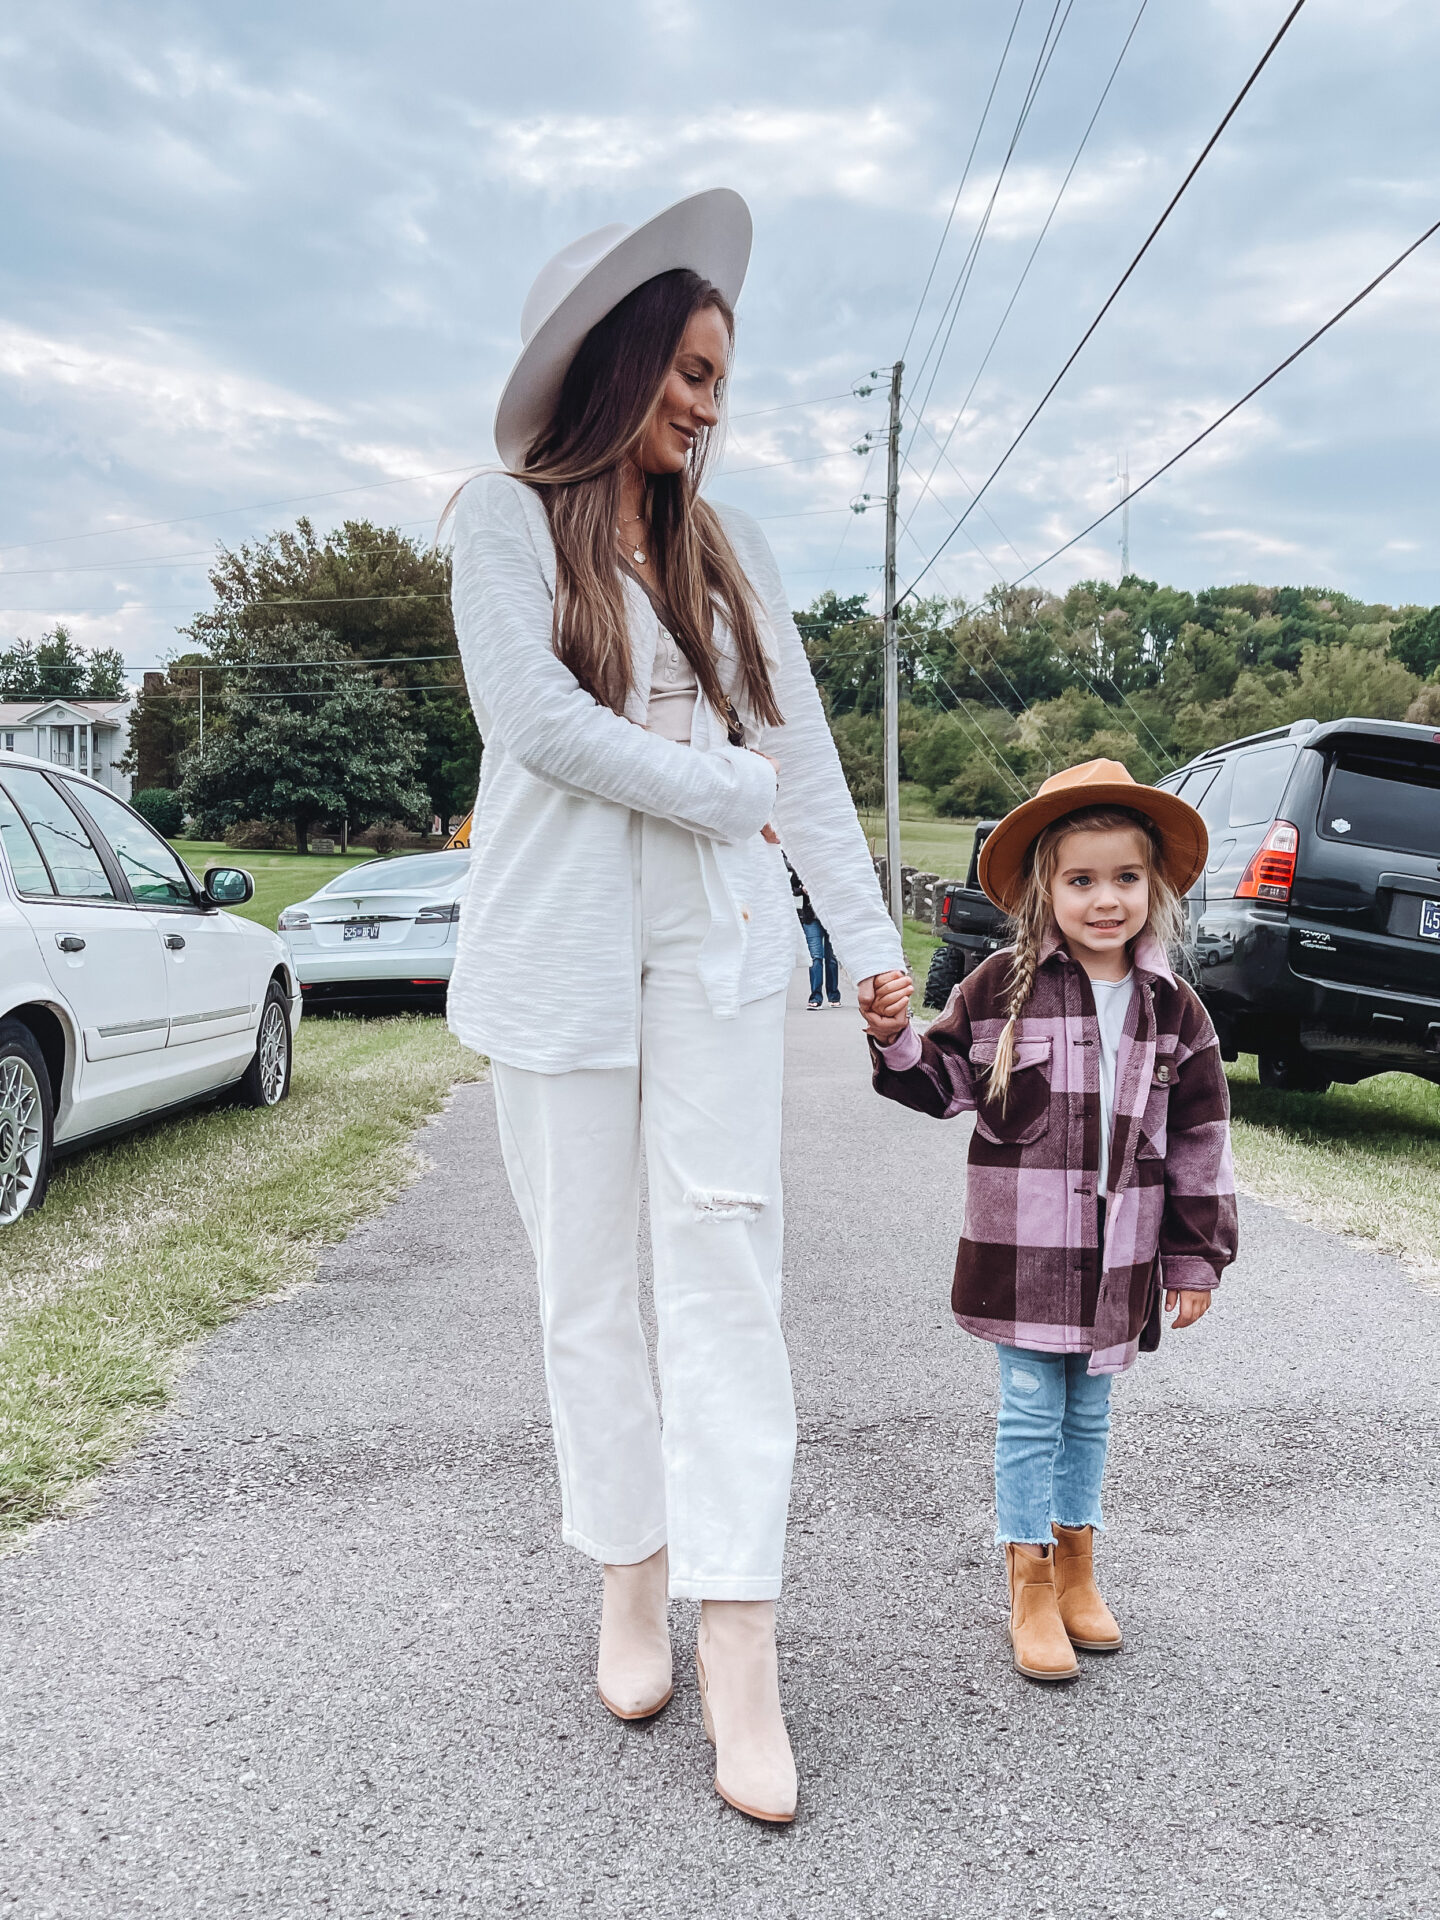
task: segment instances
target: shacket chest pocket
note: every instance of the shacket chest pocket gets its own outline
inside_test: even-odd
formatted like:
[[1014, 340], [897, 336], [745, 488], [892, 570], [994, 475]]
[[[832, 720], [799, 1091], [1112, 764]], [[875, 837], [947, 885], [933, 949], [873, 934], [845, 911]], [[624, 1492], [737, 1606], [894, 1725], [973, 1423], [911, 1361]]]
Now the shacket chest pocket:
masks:
[[1141, 1124], [1137, 1159], [1164, 1159], [1166, 1155], [1169, 1099], [1176, 1080], [1177, 1069], [1171, 1052], [1157, 1052], [1149, 1082]]
[[1023, 1147], [1040, 1140], [1049, 1129], [1051, 1113], [1051, 1037], [1016, 1039], [1013, 1065], [1004, 1103], [989, 1094], [989, 1074], [996, 1055], [997, 1041], [977, 1039], [970, 1048], [971, 1079], [976, 1101], [976, 1133], [982, 1138], [1001, 1147]]

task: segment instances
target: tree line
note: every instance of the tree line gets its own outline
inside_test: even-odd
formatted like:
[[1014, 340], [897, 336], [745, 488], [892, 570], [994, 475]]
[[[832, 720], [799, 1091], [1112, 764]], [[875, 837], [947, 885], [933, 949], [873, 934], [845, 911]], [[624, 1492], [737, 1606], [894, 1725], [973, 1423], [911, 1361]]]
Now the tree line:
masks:
[[[1207, 746], [1304, 717], [1410, 718], [1440, 727], [1440, 608], [1371, 604], [1323, 587], [1236, 585], [1189, 592], [1131, 575], [1117, 583], [1083, 581], [1059, 596], [1034, 587], [996, 586], [976, 602], [935, 597], [904, 608], [900, 644], [902, 777], [925, 790], [938, 812], [963, 817], [999, 813], [1053, 770], [1085, 758], [1110, 757], [1150, 781]], [[282, 822], [302, 848], [315, 827], [447, 820], [472, 806], [482, 750], [456, 657], [448, 555], [393, 528], [352, 520], [323, 537], [306, 518], [255, 543], [219, 549], [210, 577], [215, 604], [193, 617], [163, 675], [149, 675], [133, 715], [129, 767], [137, 790], [160, 790], [210, 838], [247, 822]], [[795, 614], [855, 799], [866, 808], [881, 797], [882, 625], [863, 597], [826, 593]], [[62, 630], [0, 656], [0, 688], [55, 693], [115, 681], [120, 656], [83, 655]]]
[[[903, 608], [899, 647], [901, 776], [925, 789], [938, 812], [965, 818], [1002, 812], [1052, 771], [1090, 757], [1120, 760], [1137, 779], [1152, 781], [1204, 748], [1306, 717], [1321, 721], [1352, 715], [1440, 724], [1440, 608], [1370, 604], [1318, 587], [1226, 586], [1193, 593], [1129, 575], [1116, 584], [1085, 580], [1060, 596], [1032, 587], [995, 587], [978, 601], [936, 598]], [[865, 807], [879, 804], [882, 775], [882, 625], [861, 596], [839, 598], [832, 591], [796, 616], [856, 800]]]

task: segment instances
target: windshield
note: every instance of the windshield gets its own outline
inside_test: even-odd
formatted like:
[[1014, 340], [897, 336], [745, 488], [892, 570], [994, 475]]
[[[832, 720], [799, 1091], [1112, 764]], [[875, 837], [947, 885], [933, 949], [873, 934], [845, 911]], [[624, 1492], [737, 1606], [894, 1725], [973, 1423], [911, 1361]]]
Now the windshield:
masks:
[[406, 891], [419, 887], [443, 886], [462, 880], [468, 868], [469, 854], [463, 850], [401, 857], [396, 859], [366, 863], [351, 869], [319, 890], [324, 893], [340, 893]]
[[1431, 858], [1440, 857], [1440, 749], [1371, 740], [1342, 747], [1332, 765], [1321, 806], [1320, 830], [1323, 837], [1333, 840], [1352, 840], [1368, 846]]

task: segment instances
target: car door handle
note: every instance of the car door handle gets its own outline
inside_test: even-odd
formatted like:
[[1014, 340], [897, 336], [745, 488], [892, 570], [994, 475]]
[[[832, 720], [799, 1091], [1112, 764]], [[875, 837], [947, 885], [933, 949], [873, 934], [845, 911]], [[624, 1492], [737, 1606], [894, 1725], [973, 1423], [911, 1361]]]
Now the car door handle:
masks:
[[56, 934], [56, 946], [64, 953], [77, 953], [85, 950], [86, 942], [83, 937], [72, 934]]
[[172, 951], [178, 951], [184, 948], [186, 944], [185, 937], [174, 933], [163, 936], [166, 947]]

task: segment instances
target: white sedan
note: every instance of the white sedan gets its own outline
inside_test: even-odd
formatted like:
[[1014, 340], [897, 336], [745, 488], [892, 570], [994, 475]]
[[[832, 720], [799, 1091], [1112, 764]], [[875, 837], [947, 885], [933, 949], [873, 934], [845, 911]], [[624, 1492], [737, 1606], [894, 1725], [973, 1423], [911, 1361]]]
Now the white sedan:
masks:
[[54, 1155], [84, 1146], [123, 1128], [229, 1089], [250, 1105], [273, 1106], [288, 1094], [293, 1034], [302, 1008], [284, 946], [273, 932], [223, 910], [251, 898], [253, 882], [241, 869], [214, 868], [202, 884], [145, 821], [98, 782], [30, 757], [0, 751], [0, 1226], [9, 1225], [42, 1202]]
[[370, 861], [351, 869], [279, 915], [278, 926], [307, 1006], [402, 999], [442, 1003], [451, 975], [460, 907], [469, 871], [469, 850], [455, 849]]

